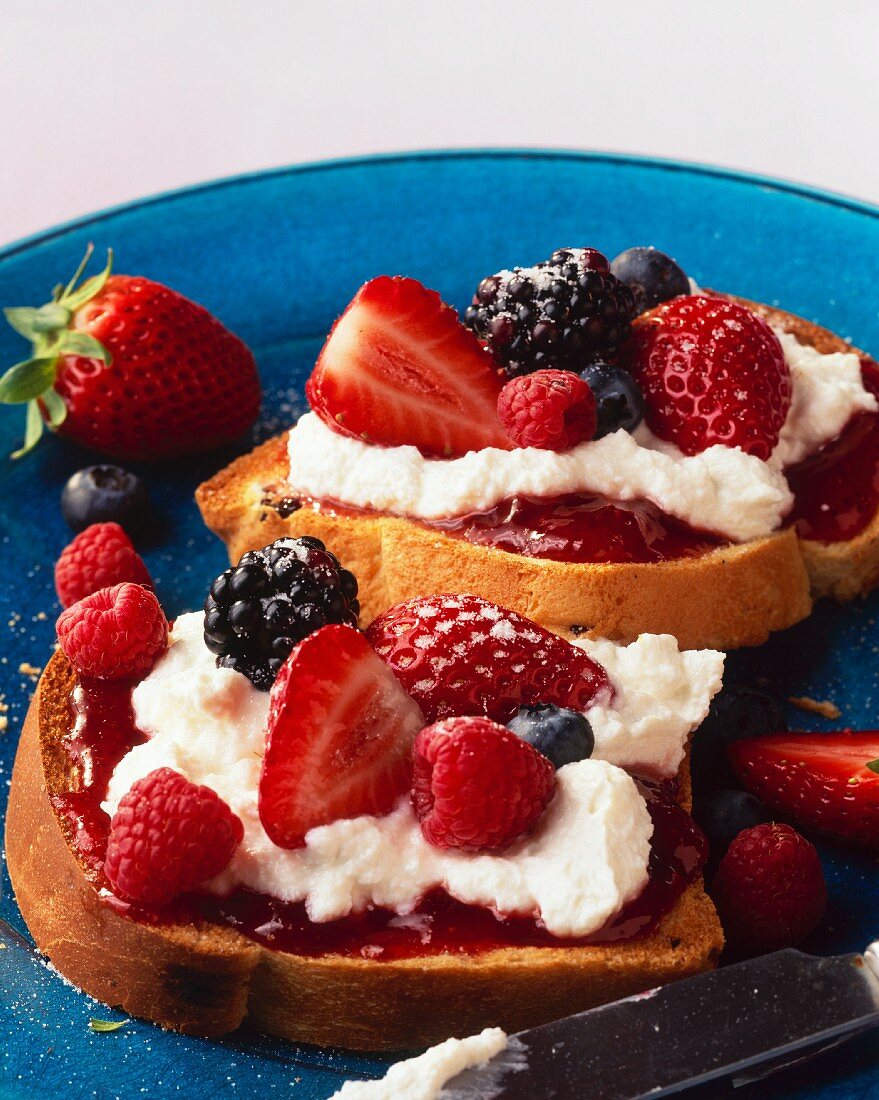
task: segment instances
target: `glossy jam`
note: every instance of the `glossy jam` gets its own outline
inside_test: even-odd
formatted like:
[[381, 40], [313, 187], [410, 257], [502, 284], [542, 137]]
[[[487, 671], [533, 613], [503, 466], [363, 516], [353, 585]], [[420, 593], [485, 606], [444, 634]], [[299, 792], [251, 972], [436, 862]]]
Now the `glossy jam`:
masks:
[[[795, 497], [795, 506], [787, 522], [794, 524], [800, 537], [825, 542], [832, 542], [851, 539], [862, 531], [879, 509], [879, 413], [861, 413], [854, 416], [839, 438], [785, 473]], [[879, 367], [872, 359], [862, 359], [862, 378], [866, 389], [879, 398]]]
[[114, 767], [130, 747], [143, 741], [144, 735], [134, 726], [130, 685], [102, 685], [81, 683], [72, 703], [71, 732], [64, 746], [79, 784], [76, 792], [55, 797], [54, 804], [106, 904], [147, 924], [196, 919], [228, 924], [275, 949], [313, 956], [330, 953], [386, 960], [445, 953], [476, 954], [504, 946], [552, 946], [616, 941], [647, 933], [672, 908], [686, 886], [700, 873], [707, 852], [704, 837], [675, 800], [675, 783], [636, 776], [654, 823], [648, 882], [640, 896], [628, 904], [601, 932], [584, 939], [559, 939], [546, 932], [530, 915], [498, 918], [489, 909], [461, 904], [438, 890], [422, 900], [415, 913], [403, 917], [378, 907], [337, 921], [316, 924], [308, 920], [303, 903], [292, 904], [242, 889], [223, 899], [206, 893], [192, 893], [161, 909], [149, 911], [122, 901], [111, 894], [102, 871], [110, 820], [100, 806]]
[[550, 498], [517, 497], [503, 502], [490, 511], [427, 524], [475, 543], [530, 557], [577, 563], [646, 563], [698, 555], [724, 544], [722, 537], [695, 529], [663, 512], [656, 506], [646, 501], [614, 502], [595, 494], [569, 494]]

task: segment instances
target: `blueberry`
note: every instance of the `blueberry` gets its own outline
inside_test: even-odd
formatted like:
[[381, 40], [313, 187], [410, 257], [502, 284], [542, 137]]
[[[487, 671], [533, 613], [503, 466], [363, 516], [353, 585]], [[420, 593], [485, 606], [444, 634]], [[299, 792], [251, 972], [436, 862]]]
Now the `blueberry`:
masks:
[[698, 795], [715, 788], [729, 786], [735, 779], [726, 754], [726, 747], [736, 741], [787, 730], [787, 723], [780, 703], [764, 692], [740, 685], [729, 685], [713, 700], [708, 715], [694, 735], [691, 762], [694, 784]]
[[640, 424], [644, 414], [644, 398], [639, 386], [632, 376], [620, 367], [597, 360], [580, 372], [580, 377], [587, 383], [594, 394], [597, 406], [597, 420], [596, 439], [620, 429], [631, 432]]
[[590, 757], [594, 749], [594, 735], [588, 720], [579, 712], [549, 704], [522, 706], [508, 724], [508, 728], [523, 740], [530, 744], [550, 760], [556, 769], [570, 763]]
[[118, 522], [130, 534], [142, 528], [148, 515], [149, 502], [146, 484], [137, 476], [117, 466], [111, 465], [95, 465], [77, 471], [66, 483], [61, 495], [61, 509], [66, 522], [77, 533], [93, 523]]
[[633, 247], [619, 254], [611, 263], [611, 272], [621, 282], [628, 286], [634, 294], [636, 314], [641, 313], [671, 298], [690, 293], [690, 286], [686, 274], [672, 258], [652, 247]]
[[772, 819], [767, 807], [755, 796], [744, 791], [722, 789], [713, 792], [697, 800], [694, 807], [694, 816], [709, 839], [712, 861], [720, 860], [732, 841], [743, 830], [768, 822]]

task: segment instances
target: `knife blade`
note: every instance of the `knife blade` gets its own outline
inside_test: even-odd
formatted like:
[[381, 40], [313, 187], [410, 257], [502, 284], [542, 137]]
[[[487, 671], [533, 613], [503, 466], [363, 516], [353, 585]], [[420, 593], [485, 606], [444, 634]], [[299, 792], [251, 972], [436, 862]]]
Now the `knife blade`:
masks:
[[879, 1024], [879, 939], [863, 953], [821, 958], [788, 949], [686, 979], [511, 1036], [507, 1048], [481, 1067], [466, 1070], [449, 1080], [441, 1093], [442, 1100], [557, 1100], [589, 1094], [607, 1100], [652, 1100], [715, 1082], [745, 1083], [789, 1065]]

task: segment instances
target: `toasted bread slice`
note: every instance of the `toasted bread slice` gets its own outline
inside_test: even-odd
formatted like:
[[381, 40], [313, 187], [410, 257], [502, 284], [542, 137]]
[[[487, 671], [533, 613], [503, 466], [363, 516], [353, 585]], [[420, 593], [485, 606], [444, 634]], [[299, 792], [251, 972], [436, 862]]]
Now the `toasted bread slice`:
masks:
[[[472, 544], [403, 518], [381, 515], [335, 513], [305, 505], [290, 513], [272, 506], [284, 498], [287, 473], [286, 436], [281, 436], [244, 455], [198, 488], [196, 498], [206, 524], [226, 543], [232, 562], [246, 550], [261, 547], [284, 535], [312, 534], [323, 539], [361, 580], [363, 625], [393, 604], [410, 597], [448, 590], [471, 590], [561, 632], [583, 627], [624, 643], [644, 632], [674, 634], [683, 647], [730, 649], [763, 643], [771, 633], [795, 624], [810, 614], [813, 596], [846, 599], [868, 592], [879, 578], [879, 514], [860, 535], [846, 542], [824, 543], [799, 539], [791, 528], [741, 545], [730, 544], [696, 557], [649, 564], [579, 564], [532, 558]], [[738, 299], [761, 316], [824, 353], [858, 350], [828, 330], [778, 309]]]
[[651, 935], [607, 945], [505, 948], [474, 955], [442, 955], [389, 962], [332, 955], [307, 957], [271, 950], [222, 925], [136, 922], [103, 903], [75, 849], [67, 825], [54, 812], [50, 796], [77, 789], [79, 778], [70, 771], [62, 744], [70, 728], [69, 697], [76, 679], [66, 659], [57, 652], [45, 670], [26, 719], [13, 773], [6, 832], [7, 861], [19, 905], [37, 944], [64, 976], [101, 1001], [188, 1034], [221, 1035], [247, 1020], [261, 1030], [297, 1041], [369, 1050], [413, 1048], [472, 1033], [489, 1024], [515, 1031], [713, 967], [722, 948], [722, 934], [715, 912], [699, 881], [691, 885]]

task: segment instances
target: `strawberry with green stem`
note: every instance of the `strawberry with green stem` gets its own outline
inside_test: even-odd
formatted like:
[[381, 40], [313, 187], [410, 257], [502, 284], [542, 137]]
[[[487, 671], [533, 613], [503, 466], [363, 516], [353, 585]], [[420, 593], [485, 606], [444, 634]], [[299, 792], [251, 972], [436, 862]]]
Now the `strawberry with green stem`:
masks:
[[208, 449], [237, 438], [255, 419], [262, 396], [254, 359], [247, 347], [204, 308], [163, 285], [139, 276], [112, 275], [112, 252], [103, 271], [80, 283], [93, 250], [91, 245], [69, 284], [56, 286], [50, 302], [38, 308], [17, 307], [4, 310], [9, 325], [32, 343], [32, 356], [10, 368], [0, 379], [0, 403], [28, 405], [24, 445], [12, 457], [19, 457], [37, 445], [46, 424], [58, 434], [123, 460], [151, 460]]

